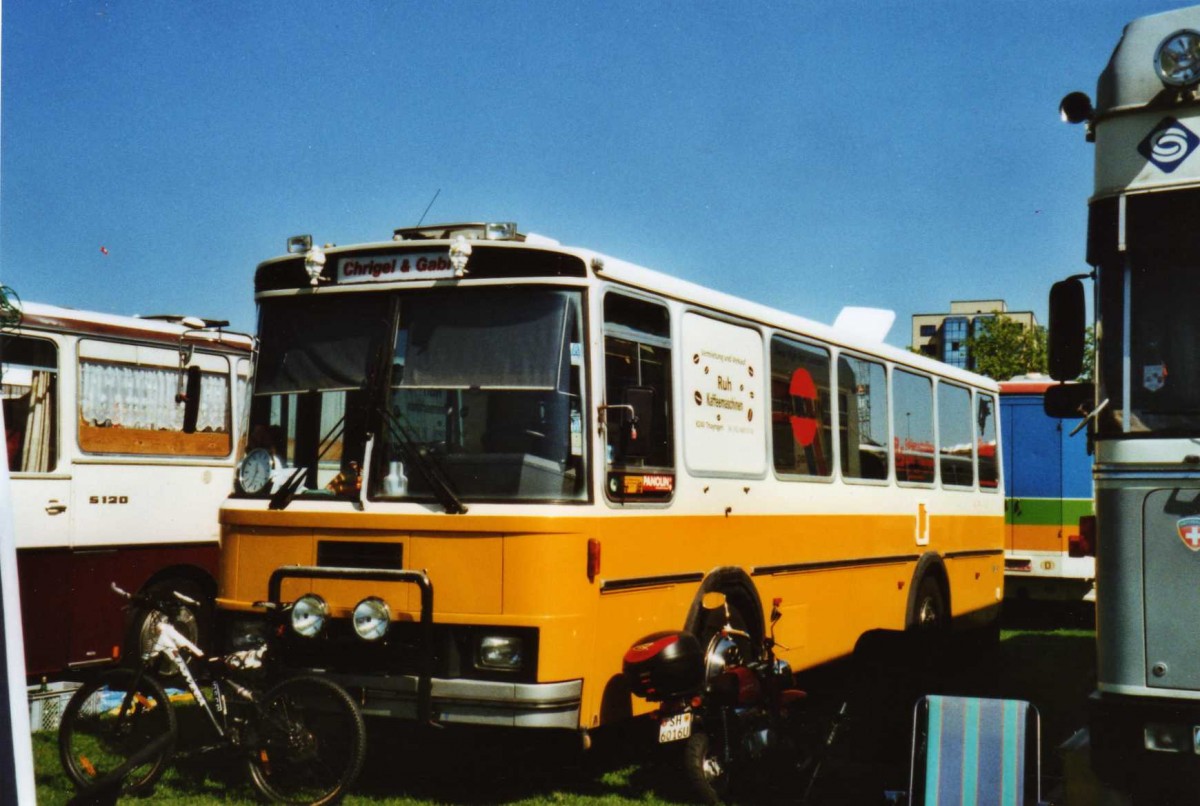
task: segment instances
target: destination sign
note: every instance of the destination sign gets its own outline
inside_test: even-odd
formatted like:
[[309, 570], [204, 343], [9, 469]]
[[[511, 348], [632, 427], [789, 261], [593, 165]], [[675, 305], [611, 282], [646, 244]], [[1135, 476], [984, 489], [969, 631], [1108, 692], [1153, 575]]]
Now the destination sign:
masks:
[[387, 255], [365, 255], [338, 259], [337, 280], [338, 284], [408, 281], [449, 278], [455, 275], [447, 251], [427, 253], [410, 253]]

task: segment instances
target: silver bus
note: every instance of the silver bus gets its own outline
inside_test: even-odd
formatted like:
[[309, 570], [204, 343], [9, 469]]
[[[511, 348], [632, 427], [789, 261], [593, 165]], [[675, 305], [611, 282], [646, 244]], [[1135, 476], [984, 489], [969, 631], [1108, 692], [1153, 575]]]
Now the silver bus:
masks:
[[1200, 315], [1200, 13], [1200, 5], [1138, 19], [1128, 25], [1098, 83], [1095, 102], [1077, 91], [1064, 98], [1061, 111], [1065, 121], [1086, 124], [1086, 139], [1095, 144], [1095, 188], [1090, 204], [1086, 259], [1093, 271], [1056, 283], [1051, 292], [1051, 375], [1060, 382], [1079, 375], [1085, 317], [1084, 279], [1092, 279], [1096, 342], [1095, 384], [1063, 384], [1047, 394], [1047, 412], [1061, 416], [1083, 415], [1094, 449], [1095, 510], [1097, 519], [1097, 687], [1088, 706], [1093, 769], [1108, 783], [1135, 790], [1167, 780], [1200, 779]]

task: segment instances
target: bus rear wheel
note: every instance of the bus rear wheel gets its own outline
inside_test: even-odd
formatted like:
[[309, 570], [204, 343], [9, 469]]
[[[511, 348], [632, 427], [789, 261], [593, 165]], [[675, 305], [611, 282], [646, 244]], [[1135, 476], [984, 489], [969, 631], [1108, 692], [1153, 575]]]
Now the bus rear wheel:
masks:
[[949, 628], [949, 616], [941, 586], [933, 576], [925, 575], [918, 586], [909, 625], [910, 629], [918, 631], [943, 631]]

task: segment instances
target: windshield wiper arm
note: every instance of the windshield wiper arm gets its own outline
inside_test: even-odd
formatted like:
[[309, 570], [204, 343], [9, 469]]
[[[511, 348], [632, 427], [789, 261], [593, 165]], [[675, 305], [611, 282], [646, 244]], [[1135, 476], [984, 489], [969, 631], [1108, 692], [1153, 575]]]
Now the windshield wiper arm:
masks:
[[416, 440], [394, 412], [383, 406], [379, 410], [405, 456], [428, 484], [439, 502], [448, 514], [465, 514], [468, 510], [459, 497], [435, 460], [426, 451], [419, 447]]
[[[281, 486], [272, 496], [269, 503], [269, 510], [283, 510], [291, 503], [304, 480], [308, 466], [297, 466], [293, 472]], [[342, 435], [344, 431], [345, 415], [320, 439], [317, 461], [321, 459]]]

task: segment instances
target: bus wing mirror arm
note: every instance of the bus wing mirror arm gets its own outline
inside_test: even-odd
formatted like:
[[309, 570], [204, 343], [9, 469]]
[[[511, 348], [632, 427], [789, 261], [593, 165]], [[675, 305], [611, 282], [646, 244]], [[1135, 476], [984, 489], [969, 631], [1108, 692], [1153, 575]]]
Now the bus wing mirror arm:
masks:
[[1109, 399], [1107, 398], [1089, 413], [1069, 432], [1069, 436], [1073, 436], [1094, 420], [1109, 404]]

